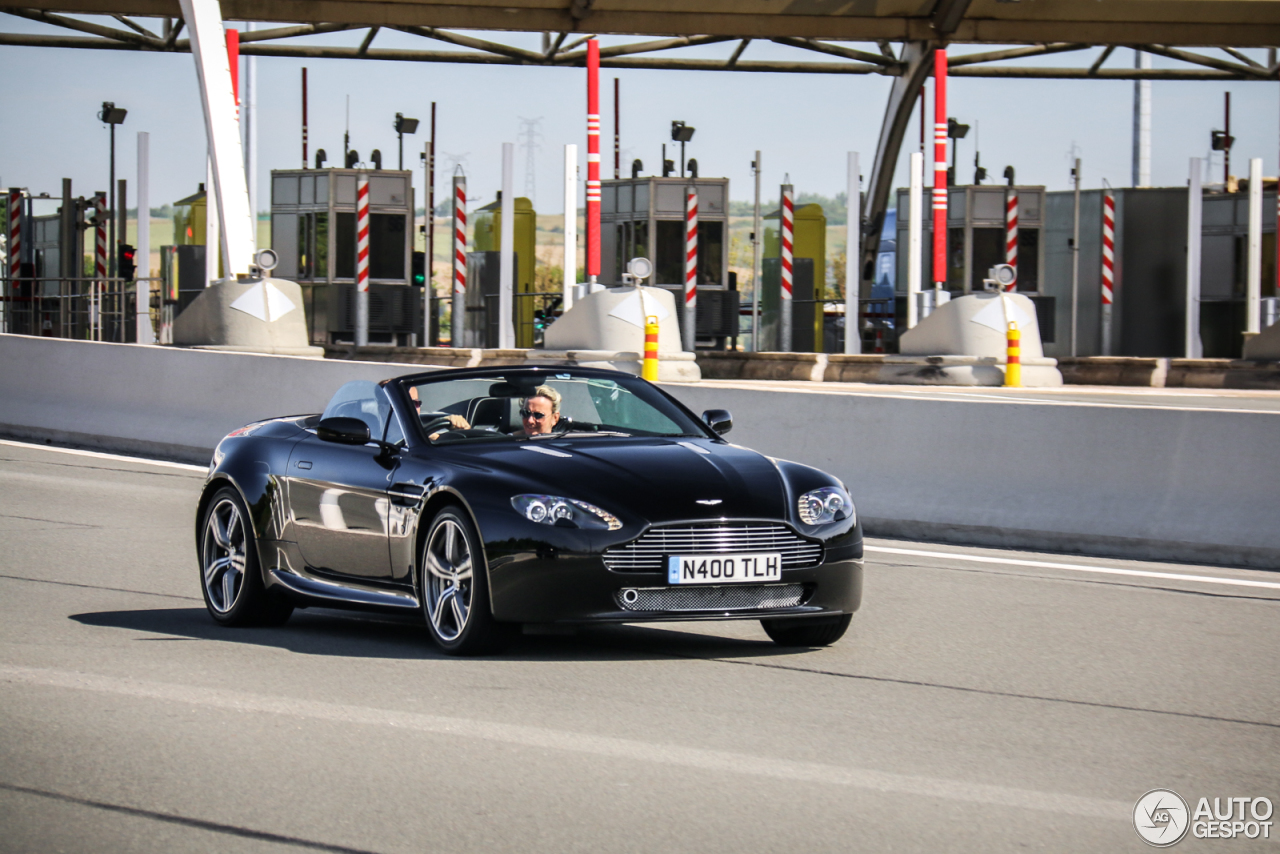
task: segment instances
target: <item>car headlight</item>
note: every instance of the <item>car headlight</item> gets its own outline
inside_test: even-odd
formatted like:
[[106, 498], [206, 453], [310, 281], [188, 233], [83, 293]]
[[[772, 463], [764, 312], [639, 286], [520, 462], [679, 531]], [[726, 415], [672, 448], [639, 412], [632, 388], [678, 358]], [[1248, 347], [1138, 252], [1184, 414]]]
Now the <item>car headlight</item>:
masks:
[[828, 523], [856, 517], [856, 512], [851, 498], [844, 489], [837, 487], [824, 487], [807, 492], [800, 497], [798, 503], [799, 516], [804, 523], [812, 525]]
[[511, 502], [516, 511], [531, 521], [541, 524], [554, 525], [562, 523], [578, 527], [614, 530], [621, 528], [621, 522], [613, 514], [586, 502], [564, 497], [533, 494], [523, 494], [512, 497]]

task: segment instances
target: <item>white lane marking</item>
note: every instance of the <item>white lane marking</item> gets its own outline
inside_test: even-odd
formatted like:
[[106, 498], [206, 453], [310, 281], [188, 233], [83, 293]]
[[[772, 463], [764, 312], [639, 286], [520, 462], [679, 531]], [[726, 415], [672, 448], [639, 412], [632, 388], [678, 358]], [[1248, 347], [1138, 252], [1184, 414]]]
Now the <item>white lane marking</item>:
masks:
[[1216, 584], [1280, 590], [1280, 582], [1274, 582], [1232, 578], [1096, 566], [984, 556], [958, 553], [896, 548], [866, 545], [864, 551], [909, 556], [952, 559], [982, 563], [1064, 570], [1091, 573]]
[[171, 702], [244, 713], [267, 713], [296, 718], [392, 728], [632, 761], [801, 782], [845, 786], [884, 792], [1127, 822], [1132, 806], [1126, 802], [946, 779], [759, 756], [550, 729], [542, 727], [458, 718], [114, 677], [71, 671], [0, 664], [0, 681]]
[[81, 456], [120, 462], [129, 462], [203, 473], [207, 473], [208, 467], [161, 460], [76, 449], [65, 448], [54, 446], [0, 439], [0, 445]]

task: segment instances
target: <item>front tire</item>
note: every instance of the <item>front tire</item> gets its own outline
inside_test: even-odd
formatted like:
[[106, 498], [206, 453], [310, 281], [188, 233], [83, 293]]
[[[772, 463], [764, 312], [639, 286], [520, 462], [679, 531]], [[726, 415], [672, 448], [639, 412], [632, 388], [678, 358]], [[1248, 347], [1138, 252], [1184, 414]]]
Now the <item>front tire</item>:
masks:
[[278, 626], [287, 621], [294, 607], [266, 589], [261, 574], [252, 524], [243, 501], [235, 489], [225, 486], [214, 494], [206, 506], [201, 523], [199, 549], [202, 590], [207, 609], [215, 621], [226, 626]]
[[476, 655], [500, 651], [512, 642], [517, 626], [494, 620], [490, 607], [486, 570], [479, 538], [467, 516], [456, 507], [446, 507], [437, 514], [424, 541], [419, 562], [419, 588], [423, 610], [431, 638], [448, 655]]
[[844, 635], [851, 622], [852, 614], [845, 614], [834, 618], [787, 619], [787, 618], [761, 620], [762, 627], [768, 636], [779, 646], [827, 646], [836, 642]]

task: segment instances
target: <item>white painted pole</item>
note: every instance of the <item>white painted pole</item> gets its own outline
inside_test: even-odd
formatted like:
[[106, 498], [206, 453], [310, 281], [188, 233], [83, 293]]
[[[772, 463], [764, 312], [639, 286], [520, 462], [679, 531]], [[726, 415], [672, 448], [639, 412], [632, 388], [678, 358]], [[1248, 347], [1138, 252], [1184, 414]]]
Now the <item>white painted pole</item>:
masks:
[[[244, 128], [247, 184], [252, 225], [251, 234], [256, 253], [257, 244], [258, 220], [258, 149], [259, 125], [256, 113], [257, 103], [258, 83], [256, 70], [257, 56], [250, 55], [245, 58], [245, 78], [241, 117]], [[256, 24], [250, 20], [247, 24], [247, 29], [250, 33], [256, 29]]]
[[862, 234], [861, 185], [858, 152], [848, 152], [846, 253], [845, 274], [845, 321], [844, 354], [855, 354], [861, 352], [861, 341], [858, 332], [858, 301], [860, 293], [861, 238]]
[[1073, 233], [1072, 248], [1071, 331], [1070, 356], [1077, 357], [1078, 339], [1079, 275], [1080, 233], [1080, 201], [1081, 159], [1076, 157], [1072, 171], [1074, 194]]
[[136, 262], [138, 273], [136, 287], [136, 341], [140, 344], [151, 344], [156, 342], [150, 318], [150, 300], [151, 282], [146, 280], [151, 276], [150, 253], [149, 180], [149, 133], [140, 131], [137, 135], [137, 164], [136, 195], [137, 215]]
[[753, 215], [753, 256], [752, 279], [753, 284], [752, 297], [752, 339], [751, 351], [760, 350], [760, 318], [759, 305], [762, 283], [761, 268], [762, 224], [760, 200], [761, 196], [761, 179], [762, 171], [761, 152], [757, 149], [753, 165], [755, 188]]
[[1248, 246], [1246, 292], [1246, 332], [1257, 333], [1261, 331], [1260, 326], [1261, 251], [1262, 201], [1263, 194], [1262, 163], [1261, 158], [1250, 158], [1249, 165], [1248, 229]]
[[[500, 222], [500, 255], [498, 313], [498, 348], [509, 349], [514, 346], [513, 313], [514, 285], [514, 210], [513, 167], [514, 145], [510, 143], [502, 143], [502, 192]], [[524, 263], [530, 263], [532, 259], [527, 259]]]
[[[1135, 80], [1134, 87], [1133, 141], [1132, 185], [1136, 187], [1147, 187], [1151, 185], [1151, 80]], [[1135, 49], [1135, 70], [1150, 70], [1152, 66], [1150, 54]]]
[[208, 156], [206, 162], [206, 213], [205, 234], [206, 288], [219, 278], [219, 262], [221, 245], [217, 196], [214, 190], [214, 171], [212, 157]]
[[910, 170], [907, 218], [908, 222], [907, 281], [907, 328], [912, 329], [918, 322], [918, 304], [922, 281], [923, 221], [923, 153], [915, 152], [910, 154]]
[[1189, 172], [1189, 192], [1188, 199], [1186, 268], [1185, 341], [1184, 350], [1186, 358], [1202, 358], [1203, 352], [1200, 334], [1200, 285], [1203, 195], [1201, 185], [1201, 158], [1191, 158]]
[[227, 260], [226, 273], [230, 276], [248, 272], [253, 262], [254, 247], [253, 230], [238, 120], [219, 2], [215, 0], [179, 0], [196, 65], [212, 166], [213, 181], [207, 187], [211, 196], [218, 199], [222, 251]]
[[576, 270], [577, 262], [577, 212], [578, 150], [576, 144], [565, 144], [564, 149], [564, 216], [563, 301], [563, 310], [567, 311], [574, 306], [574, 288], [577, 278]]

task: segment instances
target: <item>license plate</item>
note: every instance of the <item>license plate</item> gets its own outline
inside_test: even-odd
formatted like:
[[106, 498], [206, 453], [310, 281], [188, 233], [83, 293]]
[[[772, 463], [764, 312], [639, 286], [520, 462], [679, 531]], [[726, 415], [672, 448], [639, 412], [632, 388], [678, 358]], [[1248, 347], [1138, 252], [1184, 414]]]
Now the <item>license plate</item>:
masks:
[[781, 581], [781, 553], [752, 553], [746, 554], [684, 555], [668, 557], [668, 584], [712, 584]]

